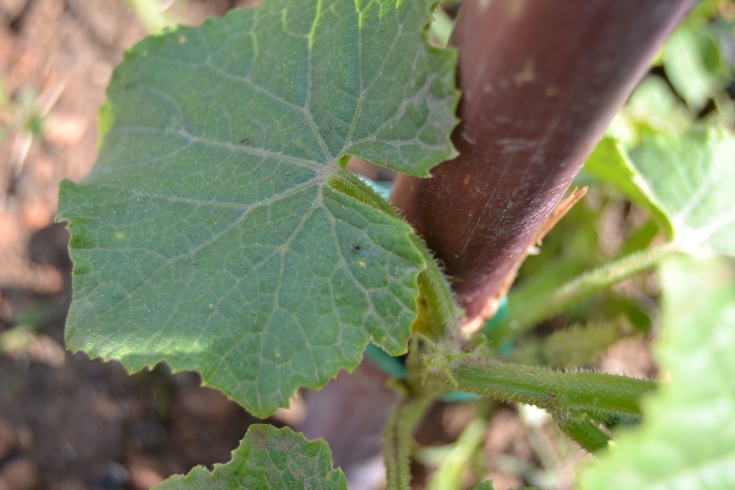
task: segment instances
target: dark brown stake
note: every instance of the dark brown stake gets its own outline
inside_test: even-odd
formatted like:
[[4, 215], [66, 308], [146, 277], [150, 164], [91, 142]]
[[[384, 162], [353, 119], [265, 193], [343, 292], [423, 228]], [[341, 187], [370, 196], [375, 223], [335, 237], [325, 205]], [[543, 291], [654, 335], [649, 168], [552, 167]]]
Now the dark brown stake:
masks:
[[461, 155], [433, 169], [431, 180], [399, 175], [391, 198], [446, 267], [446, 272], [457, 279], [453, 284], [469, 321], [476, 320], [561, 198], [613, 116], [645, 72], [651, 57], [693, 2], [689, 0], [466, 0], [460, 10], [452, 42], [460, 50], [459, 82], [463, 95], [458, 114], [463, 121], [451, 137]]

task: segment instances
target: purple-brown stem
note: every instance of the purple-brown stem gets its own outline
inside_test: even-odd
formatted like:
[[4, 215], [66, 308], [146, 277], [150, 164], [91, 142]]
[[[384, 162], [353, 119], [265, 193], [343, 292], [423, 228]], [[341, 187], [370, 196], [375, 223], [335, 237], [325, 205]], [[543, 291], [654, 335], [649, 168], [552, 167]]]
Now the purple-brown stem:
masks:
[[392, 198], [444, 265], [446, 273], [455, 278], [454, 289], [469, 321], [477, 318], [566, 191], [613, 116], [646, 71], [650, 59], [693, 2], [686, 0], [466, 0], [461, 8], [451, 42], [459, 49], [459, 84], [463, 94], [459, 112], [462, 121], [451, 137], [461, 156], [435, 167], [429, 180], [400, 175], [396, 181]]

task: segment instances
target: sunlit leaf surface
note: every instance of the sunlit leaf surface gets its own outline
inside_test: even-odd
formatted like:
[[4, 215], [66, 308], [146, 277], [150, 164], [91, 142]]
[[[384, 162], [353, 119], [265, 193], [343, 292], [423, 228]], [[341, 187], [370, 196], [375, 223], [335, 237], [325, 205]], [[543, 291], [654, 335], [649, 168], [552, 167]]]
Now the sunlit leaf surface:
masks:
[[430, 48], [425, 39], [433, 1], [266, 0], [259, 8], [235, 11], [220, 19], [210, 19], [198, 28], [182, 28], [148, 38], [132, 48], [114, 74], [101, 124], [108, 130], [94, 171], [80, 183], [62, 182], [59, 219], [69, 221], [74, 272], [74, 296], [66, 331], [68, 347], [99, 357], [120, 359], [132, 372], [165, 360], [176, 370], [198, 370], [207, 384], [217, 387], [258, 416], [266, 416], [287, 402], [298, 386], [321, 387], [342, 368], [356, 367], [370, 338], [392, 355], [403, 353], [416, 315], [417, 276], [426, 265], [409, 236], [413, 230], [364, 184], [342, 168], [351, 154], [415, 175], [426, 175], [430, 167], [456, 154], [448, 138], [455, 123], [454, 53]]

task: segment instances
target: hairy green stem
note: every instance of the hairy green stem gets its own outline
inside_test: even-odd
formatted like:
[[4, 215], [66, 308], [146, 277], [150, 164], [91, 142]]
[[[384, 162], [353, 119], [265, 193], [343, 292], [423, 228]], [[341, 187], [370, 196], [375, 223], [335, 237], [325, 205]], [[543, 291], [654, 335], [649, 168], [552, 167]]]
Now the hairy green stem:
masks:
[[632, 276], [636, 275], [654, 266], [661, 261], [664, 257], [673, 252], [673, 248], [669, 244], [661, 246], [653, 247], [615, 260], [569, 281], [558, 288], [551, 289], [541, 294], [532, 301], [518, 301], [517, 297], [512, 293], [508, 296], [508, 313], [488, 334], [490, 340], [496, 345], [500, 345], [503, 341], [512, 336], [516, 336], [532, 327], [542, 320], [557, 314], [576, 302]]
[[384, 443], [384, 454], [386, 469], [386, 490], [403, 490], [410, 489], [410, 452], [413, 439], [412, 434], [414, 428], [420, 420], [428, 406], [433, 401], [433, 397], [429, 396], [412, 397], [406, 396], [399, 401], [394, 409], [385, 428]]
[[494, 360], [475, 357], [456, 360], [450, 367], [451, 374], [457, 384], [457, 389], [476, 393], [480, 395], [510, 402], [516, 402], [534, 405], [545, 409], [556, 416], [568, 416], [579, 412], [592, 414], [613, 413], [641, 414], [640, 397], [656, 389], [656, 383], [650, 381], [594, 372], [561, 372], [537, 367], [509, 364]]
[[418, 280], [420, 295], [418, 299], [419, 311], [418, 319], [414, 325], [414, 331], [423, 332], [435, 339], [440, 338], [451, 332], [457, 327], [460, 316], [459, 309], [456, 304], [450, 287], [444, 275], [441, 271], [437, 263], [422, 240], [417, 235], [411, 235], [411, 239], [416, 247], [422, 254], [426, 264], [426, 269], [419, 275]]
[[594, 452], [606, 448], [610, 439], [608, 435], [595, 425], [586, 414], [579, 414], [579, 416], [568, 417], [561, 419], [557, 418], [556, 421], [560, 429], [583, 448], [589, 452]]

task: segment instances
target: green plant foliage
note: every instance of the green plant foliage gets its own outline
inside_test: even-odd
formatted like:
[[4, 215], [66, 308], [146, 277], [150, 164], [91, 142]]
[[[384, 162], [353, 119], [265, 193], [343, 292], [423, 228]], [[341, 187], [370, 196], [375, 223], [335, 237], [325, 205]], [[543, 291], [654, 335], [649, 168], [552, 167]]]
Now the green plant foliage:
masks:
[[732, 159], [735, 154], [735, 137], [723, 131], [714, 129], [705, 133], [673, 137], [656, 134], [644, 137], [640, 145], [630, 152], [630, 158], [626, 157], [624, 151], [610, 138], [603, 139], [585, 166], [585, 171], [614, 184], [628, 197], [648, 210], [659, 219], [673, 237], [675, 246], [680, 250], [696, 256], [719, 254], [735, 255], [735, 194], [726, 183], [735, 182], [735, 166]]
[[[467, 424], [457, 440], [445, 456], [426, 487], [426, 490], [460, 490], [466, 487], [462, 484], [463, 473], [470, 465], [470, 460], [482, 444], [487, 428], [487, 422], [484, 418], [478, 417]], [[492, 483], [488, 481], [478, 485], [479, 488], [488, 488], [492, 490]], [[484, 483], [487, 487], [481, 487]]]
[[289, 428], [277, 429], [269, 425], [254, 425], [249, 428], [248, 432], [238, 448], [233, 453], [233, 458], [228, 464], [222, 465], [217, 464], [212, 472], [201, 466], [196, 466], [187, 476], [175, 476], [156, 486], [155, 490], [220, 490], [237, 489], [260, 490], [277, 490], [319, 489], [330, 490], [348, 489], [345, 477], [341, 469], [333, 470], [331, 453], [327, 444], [323, 439], [309, 442], [300, 434], [296, 434]]
[[669, 218], [675, 233], [674, 241], [678, 249], [696, 256], [718, 254], [735, 255], [735, 196], [729, 184], [735, 182], [735, 166], [732, 159], [735, 154], [735, 137], [730, 133], [718, 130], [711, 130], [706, 133], [675, 138], [658, 135], [645, 138], [641, 146], [631, 152], [631, 160], [636, 170], [645, 181], [651, 195], [658, 202]]
[[585, 325], [573, 325], [567, 328], [556, 331], [546, 338], [542, 348], [542, 357], [546, 364], [555, 367], [574, 367], [587, 366], [593, 364], [599, 355], [606, 350], [620, 338], [620, 329], [613, 321], [603, 323], [593, 323]]
[[[493, 485], [491, 480], [487, 480], [487, 481], [482, 482], [474, 486], [471, 490], [493, 490]], [[523, 487], [525, 488], [519, 490], [536, 490], [536, 487]]]
[[696, 111], [702, 109], [709, 100], [717, 91], [722, 89], [712, 71], [713, 66], [708, 66], [705, 57], [706, 47], [716, 50], [712, 45], [712, 40], [697, 32], [689, 26], [681, 26], [676, 30], [667, 43], [664, 50], [664, 64], [667, 77], [677, 91], [692, 109]]
[[692, 115], [686, 106], [680, 102], [666, 81], [662, 77], [655, 75], [649, 75], [641, 82], [632, 95], [628, 103], [621, 112], [632, 123], [638, 123], [639, 129], [645, 130], [649, 128], [640, 127], [641, 122], [653, 130], [675, 135], [685, 132], [692, 125]]
[[603, 181], [609, 182], [614, 185], [627, 197], [647, 210], [667, 232], [668, 236], [673, 236], [674, 231], [666, 213], [649, 189], [643, 176], [638, 173], [619, 142], [610, 137], [604, 137], [595, 148], [583, 167], [584, 172]]
[[81, 183], [62, 182], [59, 219], [69, 221], [74, 272], [74, 298], [67, 324], [67, 346], [98, 357], [120, 359], [131, 372], [166, 360], [175, 370], [199, 370], [205, 383], [216, 387], [260, 417], [266, 416], [286, 403], [298, 386], [321, 387], [342, 368], [356, 367], [370, 339], [393, 356], [405, 352], [412, 322], [416, 318], [417, 276], [427, 267], [411, 228], [377, 195], [344, 168], [350, 155], [423, 177], [431, 166], [456, 154], [449, 140], [458, 94], [454, 86], [455, 53], [430, 47], [425, 38], [434, 0], [405, 2], [266, 0], [259, 8], [234, 11], [221, 19], [210, 19], [198, 28], [182, 28], [147, 38], [130, 50], [113, 75], [105, 117], [107, 132], [94, 171]]
[[694, 490], [735, 488], [735, 423], [732, 415], [735, 411], [735, 365], [732, 354], [735, 350], [735, 265], [724, 260], [704, 262], [692, 258], [674, 257], [664, 263], [662, 271], [664, 290], [663, 332], [657, 354], [670, 379], [658, 394], [644, 401], [645, 421], [640, 429], [622, 434], [607, 453], [580, 474], [580, 490], [635, 489], [649, 490], [678, 488]]

